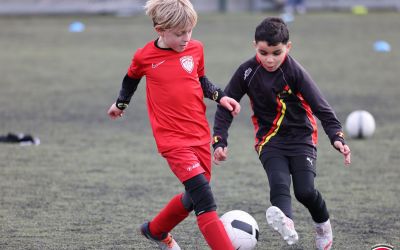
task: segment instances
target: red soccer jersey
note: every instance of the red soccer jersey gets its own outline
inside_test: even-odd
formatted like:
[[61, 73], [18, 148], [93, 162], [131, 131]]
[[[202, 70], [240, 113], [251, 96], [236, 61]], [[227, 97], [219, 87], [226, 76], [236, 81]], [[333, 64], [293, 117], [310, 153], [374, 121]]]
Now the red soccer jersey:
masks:
[[142, 48], [137, 50], [128, 71], [128, 77], [139, 79], [146, 75], [146, 89], [148, 113], [153, 132], [159, 152], [163, 152], [178, 146], [196, 146], [205, 144], [210, 142], [210, 132], [208, 123], [205, 115], [206, 109], [203, 99], [203, 92], [198, 78], [204, 76], [204, 63], [203, 46], [199, 41], [191, 40], [185, 50], [179, 53], [170, 49], [162, 49], [156, 46], [154, 41], [148, 43]]

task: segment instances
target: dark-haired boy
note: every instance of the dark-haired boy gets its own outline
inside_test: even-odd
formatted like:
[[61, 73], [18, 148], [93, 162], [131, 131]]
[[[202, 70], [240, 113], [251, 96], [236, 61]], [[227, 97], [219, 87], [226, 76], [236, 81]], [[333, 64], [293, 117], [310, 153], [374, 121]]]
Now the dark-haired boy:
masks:
[[[266, 210], [267, 222], [282, 235], [283, 239], [290, 245], [298, 242], [298, 235], [294, 227], [290, 191], [291, 180], [293, 181], [294, 193], [298, 201], [302, 203], [309, 211], [315, 223], [317, 249], [322, 249], [326, 250], [331, 248], [333, 236], [327, 208], [324, 200], [318, 190], [314, 186], [314, 179], [316, 175], [317, 139], [317, 124], [314, 115], [319, 119], [334, 148], [344, 155], [345, 166], [350, 164], [350, 149], [345, 143], [341, 125], [332, 109], [310, 76], [300, 64], [289, 55], [292, 44], [289, 40], [289, 31], [283, 20], [279, 18], [271, 17], [262, 21], [256, 28], [254, 45], [256, 52], [256, 56], [241, 64], [224, 91], [229, 96], [239, 101], [246, 94], [250, 97], [253, 113], [252, 119], [256, 133], [255, 148], [269, 179], [271, 207]], [[218, 107], [215, 117], [214, 128], [214, 161], [217, 163], [227, 158], [227, 146], [228, 130], [233, 119], [232, 115], [222, 107]]]

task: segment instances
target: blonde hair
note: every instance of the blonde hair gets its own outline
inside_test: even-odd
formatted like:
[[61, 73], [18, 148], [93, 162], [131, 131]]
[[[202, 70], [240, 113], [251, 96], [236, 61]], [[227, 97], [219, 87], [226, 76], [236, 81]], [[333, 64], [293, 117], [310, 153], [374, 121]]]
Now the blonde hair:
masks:
[[155, 28], [159, 28], [163, 30], [174, 28], [180, 28], [185, 29], [189, 27], [192, 28], [196, 25], [197, 21], [197, 14], [189, 0], [147, 0], [145, 7], [146, 13], [152, 20]]

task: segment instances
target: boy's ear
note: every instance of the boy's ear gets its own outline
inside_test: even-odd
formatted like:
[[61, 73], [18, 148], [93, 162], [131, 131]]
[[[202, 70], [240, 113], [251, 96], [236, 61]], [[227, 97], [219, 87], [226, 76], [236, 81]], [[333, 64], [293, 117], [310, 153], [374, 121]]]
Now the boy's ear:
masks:
[[288, 51], [290, 51], [290, 50], [292, 47], [292, 43], [293, 42], [289, 41], [288, 42], [286, 45]]
[[254, 39], [253, 44], [254, 49], [255, 48], [257, 44], [257, 43]]

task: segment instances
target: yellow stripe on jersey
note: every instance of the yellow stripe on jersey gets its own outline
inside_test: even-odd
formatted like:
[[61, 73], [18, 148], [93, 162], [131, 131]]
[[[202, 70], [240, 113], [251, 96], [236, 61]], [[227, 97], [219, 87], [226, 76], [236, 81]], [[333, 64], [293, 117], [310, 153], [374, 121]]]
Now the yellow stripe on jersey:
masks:
[[286, 105], [282, 99], [278, 99], [282, 106], [281, 107], [280, 113], [278, 113], [277, 117], [279, 116], [278, 120], [277, 120], [276, 124], [273, 124], [273, 130], [268, 133], [263, 142], [259, 145], [258, 150], [258, 152], [259, 156], [261, 152], [263, 147], [272, 137], [276, 135], [279, 129], [285, 114], [286, 109]]

